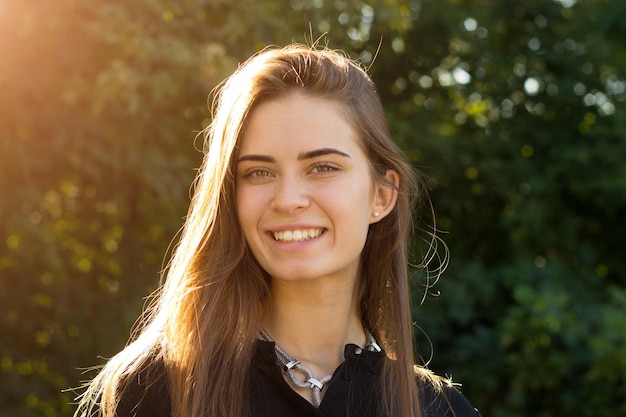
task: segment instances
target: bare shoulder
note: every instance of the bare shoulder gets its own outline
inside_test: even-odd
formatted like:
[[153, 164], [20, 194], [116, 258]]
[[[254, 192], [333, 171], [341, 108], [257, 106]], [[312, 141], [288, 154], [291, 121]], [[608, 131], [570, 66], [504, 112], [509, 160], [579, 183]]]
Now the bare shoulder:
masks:
[[429, 417], [479, 417], [480, 413], [461, 392], [459, 386], [448, 379], [436, 375], [426, 369], [419, 367], [415, 367], [416, 379], [420, 399], [423, 412], [422, 416]]

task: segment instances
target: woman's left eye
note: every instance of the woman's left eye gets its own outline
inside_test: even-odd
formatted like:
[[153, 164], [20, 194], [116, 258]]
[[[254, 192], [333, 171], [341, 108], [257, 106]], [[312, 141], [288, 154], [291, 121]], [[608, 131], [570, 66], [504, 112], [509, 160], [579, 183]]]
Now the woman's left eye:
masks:
[[327, 163], [322, 163], [315, 165], [311, 170], [311, 172], [321, 174], [325, 174], [333, 172], [338, 170], [339, 168], [333, 164]]

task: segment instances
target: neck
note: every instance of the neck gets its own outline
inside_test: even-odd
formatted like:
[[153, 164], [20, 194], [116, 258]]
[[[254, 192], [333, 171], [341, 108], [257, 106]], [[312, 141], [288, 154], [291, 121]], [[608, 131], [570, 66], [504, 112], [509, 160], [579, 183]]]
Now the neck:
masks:
[[339, 280], [319, 280], [296, 282], [272, 281], [272, 294], [264, 320], [264, 327], [277, 344], [289, 355], [307, 365], [316, 376], [332, 374], [343, 361], [344, 346], [349, 343], [364, 346], [366, 338], [358, 310], [357, 289], [353, 279], [351, 284], [342, 285]]

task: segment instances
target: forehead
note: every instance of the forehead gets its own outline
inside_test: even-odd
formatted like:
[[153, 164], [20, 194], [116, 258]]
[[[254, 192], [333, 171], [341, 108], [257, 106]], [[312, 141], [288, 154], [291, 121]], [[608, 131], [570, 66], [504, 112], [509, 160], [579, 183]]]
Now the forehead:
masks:
[[261, 103], [254, 108], [249, 115], [240, 145], [240, 153], [255, 152], [261, 148], [269, 149], [274, 148], [281, 151], [287, 151], [291, 149], [295, 151], [309, 150], [302, 148], [337, 147], [342, 147], [363, 153], [361, 139], [352, 124], [348, 122], [347, 113], [342, 104], [331, 100], [295, 93], [281, 98], [268, 100]]

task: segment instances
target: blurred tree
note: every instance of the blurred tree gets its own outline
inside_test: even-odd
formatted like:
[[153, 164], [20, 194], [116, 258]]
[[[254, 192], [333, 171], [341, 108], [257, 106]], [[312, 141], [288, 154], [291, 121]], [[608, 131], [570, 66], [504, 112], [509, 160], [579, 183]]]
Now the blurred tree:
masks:
[[[588, 2], [510, 1], [497, 4], [481, 1], [465, 2], [462, 8], [456, 1], [422, 2], [416, 22], [396, 48], [382, 50], [376, 73], [396, 136], [429, 178], [441, 229], [450, 232], [446, 237], [453, 259], [440, 287], [443, 297], [429, 300], [415, 313], [435, 346], [433, 369], [450, 372], [465, 383], [465, 391], [488, 415], [626, 415], [623, 356], [626, 338], [614, 324], [626, 320], [620, 295], [626, 273], [619, 249], [626, 229], [618, 214], [626, 211], [626, 156], [624, 54], [625, 25], [615, 16], [626, 11], [622, 2]], [[598, 385], [610, 382], [611, 388], [597, 394]], [[581, 404], [580, 397], [595, 399]]]
[[4, 311], [0, 326], [2, 334], [2, 401], [6, 415], [70, 413], [69, 397], [60, 390], [78, 384], [78, 368], [94, 363], [96, 354], [110, 355], [122, 346], [141, 306], [141, 298], [156, 286], [162, 256], [184, 213], [186, 193], [183, 184], [190, 182], [198, 157], [192, 152], [193, 132], [207, 112], [201, 107], [208, 87], [196, 76], [201, 54], [198, 42], [187, 42], [155, 27], [163, 18], [155, 4], [144, 2], [139, 10], [108, 2], [81, 4], [71, 1], [52, 2], [23, 2], [3, 6], [4, 29], [13, 36], [3, 36], [0, 84], [4, 93], [0, 99], [2, 220], [0, 232], [4, 244], [0, 254], [0, 296]]

